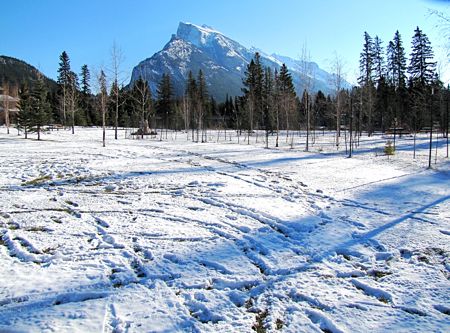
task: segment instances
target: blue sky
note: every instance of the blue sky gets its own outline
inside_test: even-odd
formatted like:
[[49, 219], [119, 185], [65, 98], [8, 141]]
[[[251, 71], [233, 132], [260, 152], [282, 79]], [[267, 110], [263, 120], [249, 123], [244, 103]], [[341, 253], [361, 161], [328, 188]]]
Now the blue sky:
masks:
[[[111, 0], [66, 0], [15, 0], [2, 3], [0, 25], [0, 54], [11, 56], [22, 59], [37, 67], [49, 77], [56, 78], [59, 56], [63, 50], [67, 51], [71, 60], [72, 69], [78, 73], [83, 63], [92, 68], [109, 65], [110, 59], [110, 50], [114, 40], [125, 56], [122, 69], [129, 76], [133, 67], [142, 60], [161, 50], [175, 32], [180, 21], [209, 25], [246, 46], [255, 46], [268, 53], [276, 53], [298, 58], [305, 42], [312, 58], [324, 69], [330, 69], [330, 61], [335, 51], [344, 59], [348, 78], [351, 82], [357, 76], [358, 60], [362, 47], [364, 30], [373, 36], [378, 35], [387, 44], [398, 28], [402, 35], [408, 55], [413, 30], [418, 26], [429, 36], [438, 59], [448, 64], [448, 58], [441, 57], [440, 47], [445, 41], [436, 25], [438, 21], [427, 13], [430, 7], [450, 14], [450, 1], [440, 0], [281, 0], [193, 0], [189, 1], [163, 0], [131, 0], [127, 1]], [[450, 79], [446, 72], [445, 79]]]

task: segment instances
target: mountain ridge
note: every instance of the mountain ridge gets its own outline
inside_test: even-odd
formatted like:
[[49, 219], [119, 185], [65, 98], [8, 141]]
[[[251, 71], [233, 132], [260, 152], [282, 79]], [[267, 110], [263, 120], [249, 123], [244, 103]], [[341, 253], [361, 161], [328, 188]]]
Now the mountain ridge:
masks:
[[[274, 69], [279, 69], [284, 62], [291, 73], [298, 95], [305, 89], [305, 82], [300, 79], [303, 62], [292, 58], [276, 54], [270, 55], [254, 47], [247, 48], [238, 42], [228, 37], [219, 31], [206, 25], [201, 26], [191, 23], [180, 22], [177, 31], [163, 48], [152, 56], [142, 61], [133, 68], [130, 85], [141, 76], [148, 81], [151, 91], [155, 96], [157, 88], [163, 74], [168, 74], [172, 77], [175, 95], [180, 96], [184, 93], [185, 83], [190, 70], [195, 76], [199, 69], [203, 70], [210, 95], [222, 102], [227, 95], [241, 95], [242, 81], [247, 66], [256, 52], [260, 53], [263, 66], [268, 66]], [[332, 75], [319, 67], [316, 62], [305, 62], [314, 72], [309, 78], [312, 83], [309, 90], [314, 91], [322, 90], [326, 94], [333, 93], [332, 80]]]
[[32, 65], [20, 59], [4, 55], [0, 55], [0, 88], [4, 83], [8, 83], [11, 86], [19, 87], [25, 84], [29, 87], [33, 86], [37, 80], [39, 74], [43, 76], [45, 83], [49, 90], [54, 91], [57, 89], [57, 83], [53, 80], [44, 75], [44, 74]]

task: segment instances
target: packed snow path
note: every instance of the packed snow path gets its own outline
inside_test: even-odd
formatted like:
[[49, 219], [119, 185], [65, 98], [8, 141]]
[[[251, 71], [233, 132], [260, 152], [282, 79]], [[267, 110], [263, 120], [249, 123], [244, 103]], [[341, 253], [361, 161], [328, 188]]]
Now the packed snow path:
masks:
[[[450, 166], [442, 146], [434, 170], [425, 170], [426, 152], [420, 150], [416, 161], [412, 160], [408, 137], [398, 141], [398, 154], [390, 159], [378, 153], [386, 140], [380, 137], [367, 139], [352, 159], [332, 148], [331, 137], [319, 137], [310, 154], [300, 148], [263, 149], [260, 144], [245, 145], [232, 141], [196, 144], [179, 135], [176, 140], [109, 140], [105, 149], [101, 147], [98, 129], [77, 129], [75, 136], [64, 130], [45, 135], [43, 143], [25, 139], [0, 130], [0, 331], [63, 332], [361, 332], [442, 332], [450, 330]], [[418, 144], [426, 147], [425, 136]]]

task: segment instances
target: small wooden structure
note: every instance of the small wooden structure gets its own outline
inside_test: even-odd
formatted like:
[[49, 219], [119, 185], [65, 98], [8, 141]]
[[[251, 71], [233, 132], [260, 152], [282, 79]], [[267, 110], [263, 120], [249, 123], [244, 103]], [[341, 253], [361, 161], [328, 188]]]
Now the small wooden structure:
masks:
[[5, 124], [5, 120], [6, 116], [5, 107], [7, 105], [9, 113], [9, 117], [10, 123], [15, 123], [16, 118], [19, 111], [18, 106], [20, 99], [15, 97], [10, 96], [5, 94], [0, 94], [0, 125], [1, 125]]

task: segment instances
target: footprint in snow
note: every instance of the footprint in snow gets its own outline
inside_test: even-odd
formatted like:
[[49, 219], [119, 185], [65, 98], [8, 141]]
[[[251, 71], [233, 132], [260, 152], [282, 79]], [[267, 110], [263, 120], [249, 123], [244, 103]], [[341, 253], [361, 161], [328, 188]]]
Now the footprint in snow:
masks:
[[68, 200], [66, 200], [65, 203], [74, 207], [78, 207], [79, 205], [78, 203]]
[[100, 218], [96, 217], [95, 218], [96, 222], [101, 226], [105, 228], [109, 228], [110, 226], [107, 222]]

